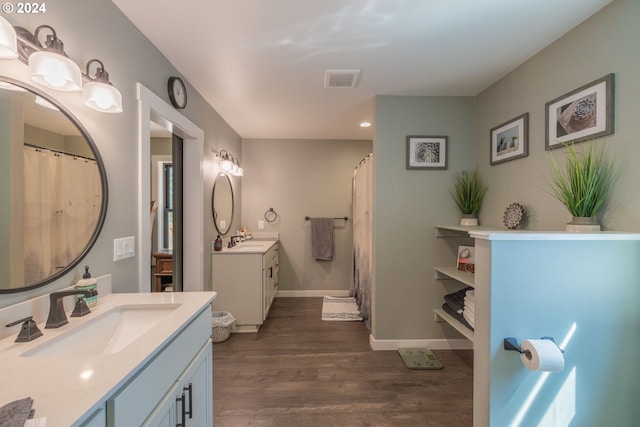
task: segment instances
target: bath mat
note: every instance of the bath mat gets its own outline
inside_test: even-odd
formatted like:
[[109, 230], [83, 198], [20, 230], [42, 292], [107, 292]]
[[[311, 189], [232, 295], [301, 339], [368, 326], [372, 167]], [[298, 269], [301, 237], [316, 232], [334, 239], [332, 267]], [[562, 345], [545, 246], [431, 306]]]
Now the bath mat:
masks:
[[411, 348], [398, 349], [398, 351], [408, 369], [442, 369], [443, 365], [435, 355], [429, 349]]
[[336, 297], [324, 296], [322, 311], [322, 320], [329, 321], [362, 321], [363, 319], [360, 315], [355, 298], [351, 297], [341, 298]]

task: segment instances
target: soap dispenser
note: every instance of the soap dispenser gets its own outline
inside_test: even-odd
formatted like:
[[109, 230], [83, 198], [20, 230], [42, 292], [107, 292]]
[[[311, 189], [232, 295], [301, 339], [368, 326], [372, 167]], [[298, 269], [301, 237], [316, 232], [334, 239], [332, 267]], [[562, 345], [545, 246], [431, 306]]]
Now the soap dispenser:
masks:
[[221, 251], [222, 249], [222, 240], [220, 237], [220, 235], [217, 235], [217, 237], [215, 241], [214, 242], [214, 251]]
[[[91, 273], [89, 271], [89, 266], [85, 266], [85, 272], [82, 279], [78, 280], [75, 286], [76, 290], [97, 290], [97, 280], [91, 277]], [[88, 307], [94, 307], [97, 303], [97, 295], [85, 298], [85, 301]], [[79, 295], [78, 298], [85, 296], [83, 295]]]

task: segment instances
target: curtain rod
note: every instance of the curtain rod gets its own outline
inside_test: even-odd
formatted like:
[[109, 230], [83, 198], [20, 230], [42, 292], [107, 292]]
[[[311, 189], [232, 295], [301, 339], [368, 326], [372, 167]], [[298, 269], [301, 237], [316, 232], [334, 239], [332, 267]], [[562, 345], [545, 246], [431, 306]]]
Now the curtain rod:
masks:
[[37, 150], [43, 150], [52, 152], [58, 154], [66, 155], [74, 157], [81, 159], [93, 161], [96, 161], [96, 159], [80, 155], [62, 151], [46, 147], [39, 146], [25, 142], [24, 145], [25, 146], [36, 149]]

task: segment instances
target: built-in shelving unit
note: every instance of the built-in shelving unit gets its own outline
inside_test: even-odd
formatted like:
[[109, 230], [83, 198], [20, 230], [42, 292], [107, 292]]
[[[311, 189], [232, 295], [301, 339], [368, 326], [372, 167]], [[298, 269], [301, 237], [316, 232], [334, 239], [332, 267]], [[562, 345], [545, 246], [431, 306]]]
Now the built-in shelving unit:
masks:
[[[457, 239], [466, 240], [472, 239], [469, 233], [479, 231], [490, 231], [495, 230], [486, 227], [476, 226], [467, 226], [454, 225], [450, 226], [435, 226], [435, 238]], [[457, 270], [456, 265], [450, 266], [438, 266], [434, 267], [435, 273], [436, 280], [452, 280], [470, 287], [475, 287], [475, 274]], [[470, 329], [457, 319], [447, 313], [443, 309], [439, 308], [434, 310], [435, 318], [436, 321], [443, 321], [449, 324], [466, 338], [472, 342], [474, 341], [474, 331]]]

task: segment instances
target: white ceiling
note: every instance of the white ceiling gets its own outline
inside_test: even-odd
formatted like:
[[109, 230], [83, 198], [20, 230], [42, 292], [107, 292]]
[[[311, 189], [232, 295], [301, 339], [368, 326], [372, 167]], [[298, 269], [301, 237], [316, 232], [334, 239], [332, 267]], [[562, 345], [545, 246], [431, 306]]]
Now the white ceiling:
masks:
[[[612, 0], [154, 0], [152, 4], [145, 0], [112, 0], [116, 4], [242, 138], [345, 139], [373, 139], [373, 128], [363, 129], [357, 125], [364, 120], [374, 121], [374, 95], [474, 96], [610, 2]], [[353, 89], [323, 89], [324, 69], [361, 69], [360, 85]]]

